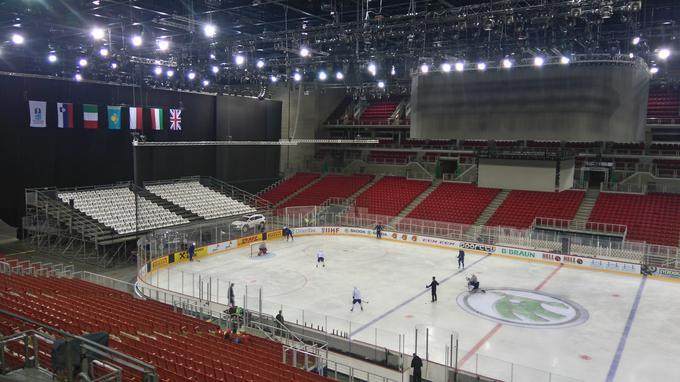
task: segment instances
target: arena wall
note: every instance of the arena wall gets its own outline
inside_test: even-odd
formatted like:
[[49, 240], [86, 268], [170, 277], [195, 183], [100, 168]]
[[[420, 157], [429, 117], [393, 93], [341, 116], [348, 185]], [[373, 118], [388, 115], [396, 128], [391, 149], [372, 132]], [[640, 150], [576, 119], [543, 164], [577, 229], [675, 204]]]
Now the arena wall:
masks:
[[411, 138], [503, 139], [520, 140], [615, 141], [622, 142], [643, 141], [649, 84], [649, 75], [643, 63], [622, 63], [599, 62], [567, 65], [550, 65], [539, 68], [527, 67], [498, 70], [454, 72], [449, 73], [433, 72], [423, 75], [414, 75], [412, 79], [412, 99]]

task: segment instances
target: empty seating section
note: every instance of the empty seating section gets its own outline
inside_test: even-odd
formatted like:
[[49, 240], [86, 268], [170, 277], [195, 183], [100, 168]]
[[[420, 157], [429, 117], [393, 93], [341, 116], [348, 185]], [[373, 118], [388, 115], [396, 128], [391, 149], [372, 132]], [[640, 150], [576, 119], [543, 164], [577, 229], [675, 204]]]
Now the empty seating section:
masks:
[[387, 123], [399, 104], [399, 102], [385, 101], [378, 101], [370, 104], [364, 111], [361, 115], [360, 119], [362, 123]]
[[652, 91], [649, 96], [647, 118], [652, 119], [659, 119], [662, 124], [664, 119], [671, 121], [680, 117], [680, 98], [677, 91], [662, 91], [656, 92]]
[[[53, 327], [75, 334], [104, 331], [111, 334], [109, 347], [156, 366], [161, 381], [267, 381], [325, 381], [323, 377], [281, 363], [283, 350], [280, 344], [268, 340], [243, 335], [239, 344], [223, 339], [219, 333], [216, 325], [175, 312], [171, 306], [148, 300], [139, 300], [128, 294], [77, 279], [40, 277], [16, 275], [0, 275], [0, 303], [4, 309]], [[19, 320], [0, 315], [0, 335], [6, 335], [27, 329], [31, 326]], [[140, 381], [141, 374], [126, 366], [121, 364], [123, 371], [123, 381]], [[41, 364], [51, 369], [50, 347], [40, 345], [39, 350]], [[21, 349], [16, 349], [16, 353], [22, 353]]]
[[616, 154], [622, 154], [639, 155], [643, 154], [646, 145], [642, 142], [632, 142], [630, 143], [613, 143], [612, 148]]
[[255, 212], [255, 208], [240, 202], [223, 194], [204, 186], [197, 181], [191, 181], [189, 182], [180, 182], [167, 184], [147, 185], [145, 188], [151, 192], [202, 217], [207, 219], [238, 215]]
[[412, 161], [416, 159], [417, 154], [416, 152], [396, 151], [379, 151], [375, 150], [369, 152], [368, 159], [369, 162], [382, 163], [391, 163], [404, 164]]
[[283, 208], [293, 206], [309, 206], [320, 205], [330, 198], [346, 198], [352, 195], [362, 187], [371, 181], [375, 177], [372, 175], [355, 175], [351, 176], [333, 175], [327, 175], [318, 182], [303, 191], [279, 206], [279, 208]]
[[487, 148], [488, 146], [488, 141], [484, 140], [464, 140], [462, 143], [462, 148], [468, 150], [480, 149]]
[[[123, 187], [118, 188], [98, 189], [85, 191], [63, 192], [58, 193], [58, 198], [67, 204], [71, 198], [74, 202], [74, 207], [103, 224], [114, 229], [119, 234], [131, 233], [136, 231], [135, 212], [135, 195], [130, 189]], [[188, 223], [187, 220], [142, 197], [138, 197], [138, 227], [139, 231], [174, 225]]]
[[556, 150], [560, 148], [561, 146], [561, 142], [559, 141], [531, 141], [531, 140], [526, 143], [528, 148], [531, 148], [543, 150]]
[[656, 194], [640, 195], [617, 193], [600, 193], [588, 221], [594, 223], [613, 223], [627, 226], [627, 240], [644, 241], [650, 243], [677, 247], [680, 236], [680, 195]]
[[356, 204], [359, 207], [363, 207], [368, 209], [368, 213], [389, 216], [396, 216], [410, 203], [420, 194], [426, 190], [432, 183], [431, 181], [408, 180], [404, 177], [386, 176], [372, 186], [357, 197]]
[[586, 192], [580, 191], [544, 192], [515, 190], [509, 193], [507, 197], [491, 217], [486, 224], [488, 226], [504, 226], [518, 228], [526, 228], [530, 227], [536, 217], [550, 218], [568, 220], [573, 219], [580, 206]]
[[283, 181], [271, 189], [261, 194], [260, 196], [274, 204], [278, 203], [289, 195], [299, 190], [318, 178], [321, 175], [317, 173], [296, 173], [295, 175]]
[[676, 156], [680, 156], [680, 144], [664, 143], [655, 143], [651, 145], [649, 150], [651, 155], [661, 155]]
[[482, 188], [472, 184], [462, 183], [442, 183], [406, 217], [411, 218], [466, 224], [470, 225], [474, 223], [480, 215], [497, 195], [499, 191], [498, 189]]
[[664, 159], [654, 159], [654, 164], [656, 167], [656, 175], [662, 177], [673, 177], [675, 178], [680, 177], [680, 160]]

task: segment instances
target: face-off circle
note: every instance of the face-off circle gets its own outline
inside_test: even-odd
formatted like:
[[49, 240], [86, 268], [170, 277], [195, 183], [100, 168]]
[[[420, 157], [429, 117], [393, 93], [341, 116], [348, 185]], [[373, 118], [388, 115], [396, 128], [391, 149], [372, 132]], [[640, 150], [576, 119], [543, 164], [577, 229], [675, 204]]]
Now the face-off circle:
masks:
[[465, 292], [458, 296], [457, 301], [458, 305], [469, 313], [486, 319], [508, 325], [532, 328], [561, 328], [579, 325], [587, 321], [589, 317], [588, 312], [581, 306], [565, 298], [547, 293], [530, 290], [511, 288], [495, 288], [493, 289], [486, 289], [487, 293], [476, 293], [472, 294]]

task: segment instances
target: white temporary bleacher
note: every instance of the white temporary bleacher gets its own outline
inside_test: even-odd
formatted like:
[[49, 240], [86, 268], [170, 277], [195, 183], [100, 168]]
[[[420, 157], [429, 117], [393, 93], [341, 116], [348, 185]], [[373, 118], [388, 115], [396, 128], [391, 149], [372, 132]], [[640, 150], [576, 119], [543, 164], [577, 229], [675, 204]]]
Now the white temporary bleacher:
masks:
[[202, 185], [197, 181], [166, 184], [148, 185], [144, 187], [151, 192], [206, 219], [216, 218], [251, 213], [257, 211], [252, 207]]
[[[69, 199], [74, 199], [74, 207], [107, 226], [114, 229], [118, 234], [125, 234], [135, 232], [135, 194], [126, 187], [112, 188], [58, 193], [59, 199], [68, 203]], [[139, 218], [138, 227], [140, 231], [162, 227], [187, 223], [189, 221], [139, 196], [138, 211]]]

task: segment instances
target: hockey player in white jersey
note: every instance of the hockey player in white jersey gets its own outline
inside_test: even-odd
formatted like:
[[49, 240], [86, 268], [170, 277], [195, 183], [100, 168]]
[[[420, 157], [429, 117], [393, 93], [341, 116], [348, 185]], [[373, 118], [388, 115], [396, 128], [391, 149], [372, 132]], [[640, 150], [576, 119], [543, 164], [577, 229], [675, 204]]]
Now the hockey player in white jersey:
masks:
[[317, 263], [316, 267], [318, 268], [318, 264], [322, 264], [322, 267], [325, 267], [325, 255], [322, 249], [317, 252]]
[[358, 303], [359, 304], [362, 311], [363, 311], [363, 308], [361, 294], [359, 290], [355, 285], [352, 294], [352, 306], [351, 311], [355, 310], [354, 309], [354, 305]]

